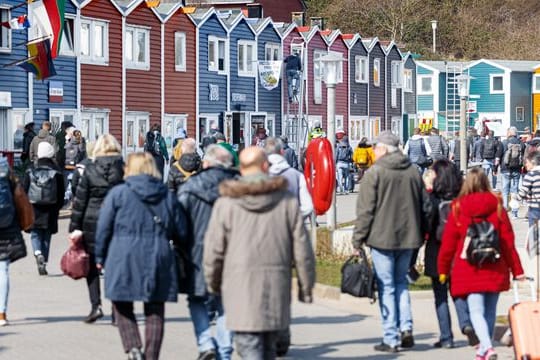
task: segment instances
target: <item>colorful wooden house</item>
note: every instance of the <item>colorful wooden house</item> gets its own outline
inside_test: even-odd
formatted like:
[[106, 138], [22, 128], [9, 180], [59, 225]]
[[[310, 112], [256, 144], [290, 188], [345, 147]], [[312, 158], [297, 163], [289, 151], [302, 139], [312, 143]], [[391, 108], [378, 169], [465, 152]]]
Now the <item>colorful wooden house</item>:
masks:
[[532, 88], [533, 70], [539, 62], [504, 60], [492, 60], [482, 59], [468, 64], [465, 70], [472, 78], [470, 83], [469, 98], [469, 107], [470, 125], [481, 128], [478, 124], [485, 123], [499, 136], [506, 136], [506, 130], [511, 126], [515, 126], [519, 131], [523, 131], [525, 127], [532, 127]]
[[[0, 151], [7, 150], [22, 150], [22, 137], [24, 125], [32, 120], [32, 110], [33, 102], [28, 90], [29, 76], [26, 71], [17, 66], [3, 67], [6, 65], [27, 58], [28, 54], [25, 46], [16, 46], [19, 44], [24, 44], [28, 39], [28, 34], [26, 30], [11, 30], [6, 27], [0, 26]], [[27, 14], [27, 7], [23, 6], [13, 9], [10, 7], [20, 4], [20, 1], [14, 0], [5, 0], [0, 6], [0, 22], [8, 21], [13, 18]]]
[[385, 114], [384, 129], [392, 131], [396, 135], [403, 139], [402, 104], [402, 92], [403, 70], [403, 58], [400, 51], [394, 42], [391, 42], [382, 47], [385, 51], [385, 68], [386, 72], [385, 99]]
[[533, 71], [532, 88], [532, 108], [533, 106], [532, 115], [533, 132], [540, 128], [540, 65], [535, 66]]
[[408, 138], [409, 134], [412, 134], [413, 129], [417, 124], [417, 107], [416, 84], [416, 78], [417, 68], [416, 63], [410, 52], [405, 54], [403, 61], [403, 79], [402, 83], [403, 99], [402, 107], [403, 111], [403, 141], [405, 142]]
[[377, 136], [380, 131], [386, 130], [384, 119], [386, 118], [386, 93], [385, 89], [386, 79], [385, 60], [386, 54], [380, 42], [377, 38], [367, 39], [361, 40], [368, 51], [369, 65], [368, 115], [369, 117], [369, 138], [373, 138]]
[[360, 141], [362, 137], [370, 137], [368, 109], [368, 93], [370, 73], [369, 66], [368, 50], [362, 41], [359, 34], [343, 34], [342, 37], [349, 49], [348, 64], [347, 62], [349, 76], [347, 81], [349, 89], [348, 91], [349, 113], [349, 124], [348, 131], [350, 143], [355, 144]]

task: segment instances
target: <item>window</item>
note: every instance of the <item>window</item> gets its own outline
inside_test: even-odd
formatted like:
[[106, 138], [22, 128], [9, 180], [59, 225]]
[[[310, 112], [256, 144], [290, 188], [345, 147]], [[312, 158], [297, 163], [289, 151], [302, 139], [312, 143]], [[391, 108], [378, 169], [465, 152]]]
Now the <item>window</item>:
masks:
[[314, 53], [313, 60], [314, 82], [314, 104], [322, 104], [322, 89], [323, 69], [322, 62], [319, 60], [326, 55], [326, 51], [319, 51], [315, 50]]
[[281, 60], [281, 54], [280, 56], [281, 51], [281, 47], [279, 44], [275, 43], [267, 43], [265, 46], [265, 60], [268, 61], [276, 61]]
[[380, 59], [374, 59], [373, 70], [373, 78], [374, 86], [380, 87]]
[[297, 26], [303, 26], [304, 24], [304, 13], [302, 12], [293, 12], [292, 14], [291, 12], [291, 17], [292, 23], [296, 23]]
[[175, 32], [175, 71], [186, 71], [186, 34], [183, 32]]
[[208, 41], [208, 55], [209, 71], [216, 71], [219, 73], [225, 74], [227, 69], [226, 44], [226, 39], [210, 36]]
[[391, 81], [392, 87], [399, 88], [402, 86], [402, 66], [401, 68], [402, 63], [399, 61], [392, 61], [391, 64]]
[[83, 137], [88, 141], [96, 141], [99, 136], [109, 132], [109, 128], [108, 123], [109, 113], [107, 109], [103, 111], [87, 112], [82, 112], [81, 117], [81, 132]]
[[128, 152], [139, 151], [143, 149], [146, 137], [149, 127], [149, 113], [137, 113], [127, 112], [126, 115], [126, 145]]
[[428, 75], [429, 76], [419, 76], [418, 79], [420, 86], [418, 89], [418, 94], [420, 95], [424, 95], [433, 94], [433, 90], [432, 85], [433, 80], [432, 76]]
[[412, 75], [413, 77], [413, 71], [410, 69], [404, 69], [403, 74], [403, 81], [404, 91], [407, 92], [412, 92], [413, 90], [413, 80]]
[[492, 75], [494, 74], [490, 75], [490, 93], [493, 94], [500, 94], [504, 93], [503, 76], [504, 75]]
[[[8, 28], [0, 25], [0, 52], [9, 52], [11, 49], [11, 29]], [[5, 8], [0, 8], [0, 23], [2, 22], [6, 22], [10, 20], [10, 10]]]
[[397, 88], [393, 87], [391, 89], [391, 106], [392, 108], [396, 108], [397, 106]]
[[519, 122], [523, 122], [524, 120], [524, 107], [517, 107], [515, 108], [516, 114], [516, 121]]
[[80, 45], [81, 61], [84, 63], [103, 65], [107, 65], [109, 56], [108, 51], [108, 22], [89, 19], [81, 19], [81, 30]]
[[75, 56], [73, 36], [74, 32], [74, 19], [65, 17], [64, 21], [64, 25], [62, 37], [62, 40], [60, 44], [60, 50], [59, 55], [68, 56]]
[[368, 81], [369, 72], [368, 67], [368, 58], [363, 56], [355, 56], [355, 80], [356, 82], [367, 83]]
[[125, 58], [127, 62], [127, 67], [133, 69], [150, 70], [150, 59], [149, 46], [150, 30], [147, 28], [128, 26], [126, 27], [125, 42], [126, 40], [125, 49]]
[[540, 75], [534, 75], [533, 80], [533, 92], [536, 93], [540, 93]]
[[256, 71], [256, 43], [252, 41], [238, 40], [238, 76], [255, 76]]
[[219, 128], [219, 116], [216, 114], [201, 114], [199, 117], [199, 131], [198, 135], [199, 137], [199, 141], [201, 141], [204, 136], [207, 135], [212, 128]]
[[67, 121], [72, 122], [70, 123], [75, 124], [75, 117], [78, 111], [74, 109], [49, 109], [49, 120], [51, 123], [52, 133], [59, 129], [62, 122]]
[[177, 137], [176, 135], [180, 129], [184, 129], [187, 134], [187, 119], [188, 115], [184, 114], [164, 114], [164, 119], [162, 127], [162, 135], [166, 143], [168, 148], [172, 148], [174, 139]]

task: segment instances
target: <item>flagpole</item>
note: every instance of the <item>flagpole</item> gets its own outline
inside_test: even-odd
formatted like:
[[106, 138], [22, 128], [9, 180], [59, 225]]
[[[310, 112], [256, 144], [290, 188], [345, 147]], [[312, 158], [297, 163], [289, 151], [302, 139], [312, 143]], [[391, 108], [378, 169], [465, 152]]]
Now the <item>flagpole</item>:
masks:
[[25, 58], [27, 59], [17, 60], [16, 61], [6, 64], [2, 65], [2, 67], [6, 67], [15, 66], [24, 62], [26, 62], [34, 59], [38, 56], [32, 56], [34, 57]]
[[14, 45], [14, 47], [18, 47], [24, 45], [28, 45], [32, 43], [51, 38], [51, 35], [46, 35], [39, 38], [33, 39], [29, 41], [27, 41]]
[[10, 8], [11, 10], [16, 9], [29, 4], [30, 3], [34, 1], [24, 1]]

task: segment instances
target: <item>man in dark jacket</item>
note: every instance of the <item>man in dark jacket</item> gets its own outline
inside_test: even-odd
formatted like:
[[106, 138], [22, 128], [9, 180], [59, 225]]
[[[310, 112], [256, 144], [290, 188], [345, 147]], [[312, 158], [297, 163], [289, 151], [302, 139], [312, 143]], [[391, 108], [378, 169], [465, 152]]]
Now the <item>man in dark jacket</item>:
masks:
[[[507, 139], [502, 142], [503, 148], [501, 164], [502, 183], [503, 203], [504, 207], [508, 210], [509, 194], [518, 194], [518, 186], [521, 174], [520, 172], [523, 165], [523, 157], [525, 146], [517, 137], [517, 127], [510, 127], [507, 132]], [[516, 151], [512, 151], [514, 148]]]
[[[219, 145], [211, 144], [206, 149], [203, 161], [203, 170], [188, 179], [180, 188], [178, 194], [178, 200], [188, 216], [188, 248], [184, 249], [188, 256], [190, 264], [187, 269], [189, 282], [186, 289], [180, 289], [187, 293], [190, 311], [195, 330], [199, 353], [199, 359], [214, 359], [218, 351], [221, 359], [230, 359], [233, 350], [232, 345], [232, 334], [226, 329], [222, 303], [220, 297], [209, 296], [204, 278], [203, 267], [204, 236], [208, 226], [214, 203], [219, 197], [219, 184], [225, 180], [234, 178], [239, 174], [234, 170], [230, 169], [232, 165], [232, 157], [229, 151]], [[215, 339], [211, 335], [211, 319], [209, 313], [217, 310], [218, 315], [217, 322], [217, 335]]]
[[288, 144], [288, 138], [285, 136], [281, 136], [280, 139], [282, 140], [283, 144], [283, 149], [284, 153], [283, 155], [290, 166], [290, 167], [294, 169], [298, 169], [298, 158], [296, 154], [294, 149], [291, 148]]
[[494, 131], [489, 130], [486, 137], [481, 139], [480, 144], [480, 151], [482, 162], [482, 167], [487, 176], [492, 178], [492, 185], [493, 189], [496, 189], [497, 181], [497, 168], [500, 162], [500, 158], [502, 155], [502, 148], [499, 144], [499, 142], [494, 136]]
[[24, 163], [25, 162], [30, 159], [30, 146], [33, 139], [36, 135], [34, 131], [34, 123], [32, 122], [27, 124], [26, 124], [24, 128], [23, 141], [21, 159]]
[[288, 101], [291, 103], [296, 96], [298, 90], [300, 78], [300, 74], [302, 71], [302, 61], [297, 53], [293, 53], [285, 58], [284, 62], [286, 65], [286, 70], [285, 68], [287, 78], [288, 92]]
[[63, 121], [61, 124], [60, 129], [56, 135], [56, 142], [58, 146], [57, 151], [56, 159], [58, 164], [61, 169], [63, 169], [65, 164], [65, 151], [66, 137], [68, 134], [67, 129], [74, 127], [71, 121]]
[[168, 153], [165, 142], [161, 134], [160, 125], [156, 123], [152, 127], [150, 131], [146, 135], [146, 139], [144, 145], [144, 151], [150, 153], [154, 158], [156, 165], [162, 176], [164, 175], [164, 168], [165, 164], [169, 159]]
[[384, 332], [383, 342], [375, 347], [376, 351], [397, 352], [398, 346], [409, 348], [414, 346], [410, 300], [406, 277], [414, 250], [422, 246], [425, 223], [430, 211], [430, 202], [421, 177], [415, 167], [399, 150], [399, 138], [386, 130], [375, 140], [376, 144], [374, 151], [375, 163], [363, 177], [357, 201], [357, 217], [353, 238], [353, 247], [358, 250], [364, 243], [371, 247], [373, 264], [375, 269], [381, 308], [381, 313]]
[[55, 137], [51, 133], [51, 122], [45, 121], [42, 125], [42, 129], [38, 133], [38, 135], [33, 138], [30, 145], [29, 150], [29, 158], [32, 163], [36, 162], [37, 158], [37, 153], [38, 147], [41, 142], [47, 142], [53, 146], [56, 155], [52, 157], [55, 162], [58, 149], [57, 143]]

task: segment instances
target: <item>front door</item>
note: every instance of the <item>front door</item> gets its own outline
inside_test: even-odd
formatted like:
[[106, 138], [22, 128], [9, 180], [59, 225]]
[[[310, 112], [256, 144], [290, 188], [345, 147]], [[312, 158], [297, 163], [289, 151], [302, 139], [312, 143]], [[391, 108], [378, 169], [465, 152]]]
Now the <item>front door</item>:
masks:
[[268, 117], [266, 113], [251, 113], [250, 115], [249, 134], [246, 134], [246, 143], [249, 143], [254, 146], [257, 142], [257, 134], [264, 132], [269, 137], [274, 137], [275, 133], [274, 119], [269, 117]]

